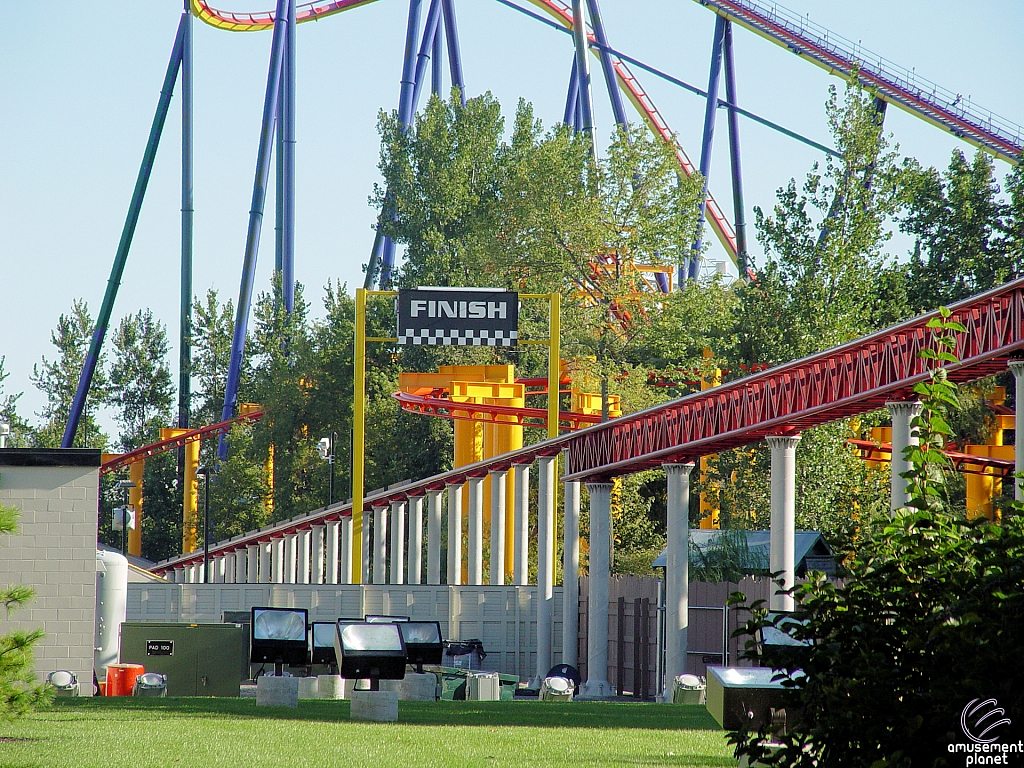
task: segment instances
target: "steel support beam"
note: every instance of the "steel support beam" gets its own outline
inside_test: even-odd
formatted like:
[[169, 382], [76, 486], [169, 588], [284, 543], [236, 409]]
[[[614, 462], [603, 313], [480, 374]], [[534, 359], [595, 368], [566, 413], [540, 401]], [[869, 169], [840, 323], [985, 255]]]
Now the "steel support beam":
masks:
[[[234, 416], [247, 331], [264, 208], [279, 90], [287, 31], [286, 13], [289, 0], [278, 0], [275, 21], [253, 189], [239, 294], [232, 340], [222, 416], [223, 421]], [[225, 436], [221, 435], [218, 446], [218, 456], [223, 461], [227, 455], [228, 445]]]
[[186, 30], [189, 26], [190, 15], [186, 12], [181, 15], [146, 147], [102, 303], [99, 311], [87, 354], [73, 400], [61, 444], [62, 449], [73, 447], [76, 434], [102, 348], [103, 343], [145, 196], [181, 62]]
[[617, 76], [609, 49], [609, 45], [599, 8], [598, 0], [587, 0], [594, 36], [599, 46], [598, 50], [614, 119], [617, 126], [626, 133], [628, 127], [628, 123], [618, 83]]
[[723, 51], [726, 97], [728, 104], [728, 127], [734, 213], [734, 224], [737, 254], [737, 266], [740, 278], [746, 280], [749, 266], [746, 236], [745, 208], [743, 192], [738, 114], [735, 106], [738, 102], [735, 77], [735, 69], [733, 49], [733, 28], [731, 22], [726, 21], [723, 42]]
[[[700, 265], [702, 259], [703, 231], [706, 220], [706, 212], [716, 114], [718, 105], [718, 92], [721, 70], [723, 46], [727, 21], [723, 16], [716, 16], [708, 84], [701, 154], [699, 170], [703, 179], [703, 188], [700, 203], [697, 236], [687, 270], [686, 278], [693, 281], [698, 277]], [[681, 288], [684, 282], [681, 278], [679, 284]]]

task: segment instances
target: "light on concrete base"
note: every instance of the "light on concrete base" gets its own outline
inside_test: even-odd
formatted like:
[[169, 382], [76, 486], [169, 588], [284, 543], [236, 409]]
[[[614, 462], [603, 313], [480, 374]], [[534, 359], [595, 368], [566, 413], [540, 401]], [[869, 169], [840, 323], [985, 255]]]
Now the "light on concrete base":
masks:
[[357, 720], [381, 722], [394, 722], [398, 720], [398, 703], [399, 699], [397, 691], [374, 691], [352, 690], [351, 697], [350, 716], [352, 720]]
[[298, 706], [299, 694], [299, 678], [293, 677], [261, 676], [257, 679], [257, 693], [256, 702], [257, 706], [281, 706], [294, 708]]

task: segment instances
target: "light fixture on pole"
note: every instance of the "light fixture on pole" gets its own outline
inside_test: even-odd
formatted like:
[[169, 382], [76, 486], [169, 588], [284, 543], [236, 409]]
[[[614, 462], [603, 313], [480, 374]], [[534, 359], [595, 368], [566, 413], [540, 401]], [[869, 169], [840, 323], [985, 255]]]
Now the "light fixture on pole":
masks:
[[127, 556], [127, 532], [129, 528], [135, 529], [134, 509], [129, 504], [129, 490], [136, 487], [136, 483], [130, 480], [121, 480], [117, 482], [117, 487], [123, 491], [123, 507], [113, 509], [112, 530], [121, 530], [121, 554]]
[[209, 501], [211, 468], [204, 466], [196, 469], [196, 475], [204, 478], [204, 554], [203, 563], [204, 583], [211, 583], [211, 578], [209, 555], [210, 527], [210, 505]]
[[337, 433], [332, 431], [330, 437], [324, 437], [318, 442], [317, 449], [321, 458], [329, 463], [330, 470], [329, 477], [329, 498], [328, 507], [333, 503], [335, 472], [335, 456], [337, 440]]

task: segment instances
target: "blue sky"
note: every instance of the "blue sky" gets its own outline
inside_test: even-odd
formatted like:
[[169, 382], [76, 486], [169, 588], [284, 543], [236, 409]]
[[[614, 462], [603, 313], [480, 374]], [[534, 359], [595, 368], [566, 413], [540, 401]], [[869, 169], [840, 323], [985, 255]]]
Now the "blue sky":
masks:
[[[26, 3], [0, 27], [0, 113], [0, 356], [6, 356], [6, 393], [24, 391], [20, 412], [31, 419], [44, 402], [29, 380], [33, 363], [53, 354], [48, 334], [75, 298], [85, 298], [94, 314], [99, 307], [143, 150], [180, 11], [179, 2], [109, 0], [101, 5], [64, 0], [45, 4], [45, 13]], [[296, 274], [318, 314], [323, 285], [333, 278], [358, 286], [372, 239], [374, 212], [366, 201], [378, 176], [377, 112], [397, 105], [407, 4], [401, 0], [382, 0], [298, 29]], [[1016, 123], [1024, 123], [1024, 4], [1009, 1], [986, 3], [984, 15], [955, 0], [786, 0], [786, 7]], [[227, 33], [195, 22], [195, 291], [216, 288], [224, 299], [237, 297], [269, 51], [269, 33]], [[570, 38], [489, 0], [456, 0], [469, 95], [492, 90], [510, 117], [520, 96], [530, 101], [547, 125], [561, 117], [572, 53]], [[112, 321], [149, 306], [177, 338], [179, 251], [180, 99], [176, 93]], [[612, 46], [695, 85], [705, 88], [714, 15], [692, 0], [603, 0], [602, 9]], [[823, 143], [828, 142], [823, 106], [832, 77], [776, 46], [738, 28], [735, 37], [739, 101], [747, 108]], [[771, 207], [777, 187], [802, 176], [820, 156], [813, 150], [748, 121], [740, 121], [747, 206]], [[890, 108], [886, 123], [904, 153], [943, 168], [956, 147], [971, 153], [974, 148], [898, 110]], [[636, 71], [694, 161], [698, 158], [704, 104], [698, 97]], [[713, 193], [731, 211], [724, 123], [721, 119], [711, 175]], [[273, 201], [270, 197], [260, 255], [256, 289], [267, 289], [273, 262]], [[606, 140], [613, 124], [603, 84], [595, 70], [598, 135]], [[229, 10], [265, 10], [271, 0], [250, 7], [241, 0], [221, 0]], [[896, 238], [891, 253], [902, 257], [908, 244]]]

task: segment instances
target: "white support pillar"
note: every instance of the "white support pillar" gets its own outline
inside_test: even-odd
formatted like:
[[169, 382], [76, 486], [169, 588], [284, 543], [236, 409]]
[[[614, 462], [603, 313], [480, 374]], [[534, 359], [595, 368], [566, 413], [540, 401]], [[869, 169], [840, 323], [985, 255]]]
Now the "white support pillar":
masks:
[[528, 565], [529, 549], [529, 482], [530, 464], [519, 464], [513, 466], [514, 500], [515, 525], [513, 547], [513, 584], [520, 586], [528, 585], [529, 571]]
[[505, 582], [504, 573], [506, 488], [507, 471], [503, 470], [490, 470], [489, 474], [491, 486], [490, 503], [490, 534], [489, 583], [495, 586], [503, 586]]
[[285, 540], [279, 537], [272, 539], [272, 571], [271, 582], [277, 584], [285, 583]]
[[483, 533], [484, 477], [473, 477], [468, 480], [469, 509], [468, 514], [468, 567], [467, 572], [468, 584], [476, 586], [483, 584]]
[[374, 584], [386, 584], [387, 532], [387, 506], [373, 506], [373, 565], [372, 580]]
[[220, 555], [212, 558], [213, 568], [213, 583], [225, 583], [226, 559], [224, 555]]
[[462, 547], [462, 484], [448, 484], [447, 489], [448, 515], [448, 547], [447, 570], [447, 584], [452, 585], [461, 585]]
[[259, 579], [258, 583], [265, 584], [273, 583], [273, 577], [274, 549], [273, 540], [268, 540], [259, 543]]
[[[362, 554], [361, 561], [361, 584], [370, 584], [371, 546], [371, 539], [370, 537], [371, 525], [367, 524], [372, 520], [372, 514], [367, 514], [364, 510], [361, 538], [362, 536], [361, 549]], [[355, 579], [354, 566], [353, 568], [353, 580]], [[354, 554], [354, 544], [352, 550]]]
[[1015, 472], [1018, 476], [1015, 483], [1015, 499], [1019, 501], [1024, 500], [1024, 480], [1020, 476], [1024, 471], [1024, 412], [1024, 364], [1024, 360], [1010, 360], [1009, 367], [1014, 376], [1015, 382], [1015, 407], [1018, 415], [1015, 419]]
[[553, 595], [554, 577], [556, 470], [557, 456], [538, 457], [538, 583], [536, 676], [531, 686], [539, 689], [543, 680], [553, 665], [554, 599]]
[[298, 532], [296, 542], [297, 553], [296, 566], [296, 583], [301, 584], [310, 584], [311, 552], [311, 529], [303, 529]]
[[581, 698], [603, 699], [613, 696], [616, 692], [607, 679], [608, 659], [609, 586], [611, 531], [611, 498], [612, 484], [605, 482], [587, 483], [590, 502], [589, 574], [587, 679], [582, 687]]
[[186, 579], [186, 569], [183, 567], [175, 567], [173, 570], [173, 581], [176, 583], [185, 583]]
[[441, 533], [442, 527], [441, 490], [427, 490], [427, 583], [433, 585], [441, 585]]
[[184, 567], [185, 579], [185, 583], [196, 583], [196, 565], [190, 564]]
[[260, 582], [260, 568], [259, 555], [261, 547], [259, 544], [250, 544], [246, 546], [247, 553], [246, 562], [247, 566], [246, 581], [251, 584], [255, 584]]
[[236, 553], [232, 551], [226, 553], [222, 556], [224, 573], [223, 583], [235, 583], [236, 563]]
[[904, 457], [904, 451], [909, 445], [918, 445], [918, 439], [911, 427], [911, 421], [922, 412], [922, 403], [914, 401], [886, 402], [886, 404], [891, 416], [892, 428], [891, 480], [891, 512], [905, 506], [908, 500], [907, 487], [909, 482], [900, 475], [910, 469], [910, 464]]
[[795, 583], [795, 449], [801, 438], [797, 435], [772, 435], [765, 437], [771, 451], [770, 539], [769, 568], [772, 573], [781, 572], [781, 585], [773, 585], [769, 603], [770, 611], [793, 611], [794, 601], [791, 595], [776, 595], [778, 590], [791, 588]]
[[284, 569], [284, 583], [291, 584], [295, 584], [298, 567], [298, 558], [297, 533], [289, 533], [284, 536], [285, 546]]
[[339, 584], [339, 529], [342, 523], [337, 520], [327, 522], [326, 529], [325, 554], [325, 583], [330, 584]]
[[390, 529], [391, 535], [389, 573], [389, 583], [397, 585], [403, 584], [405, 575], [404, 552], [405, 526], [405, 511], [406, 503], [402, 501], [393, 501], [390, 506]]
[[239, 547], [235, 553], [235, 572], [234, 583], [247, 583], [247, 547]]
[[324, 539], [325, 525], [313, 525], [311, 529], [311, 550], [310, 579], [312, 584], [320, 584], [324, 583]]
[[[342, 519], [339, 531], [339, 572], [338, 581], [342, 584], [353, 584], [353, 532], [354, 528], [352, 516], [350, 516]], [[364, 555], [364, 560], [368, 557], [368, 553]]]
[[672, 684], [676, 676], [688, 673], [688, 583], [690, 474], [694, 467], [694, 463], [678, 464], [663, 464], [667, 481], [667, 545], [665, 579], [665, 675], [662, 698], [662, 702], [672, 702]]
[[414, 585], [422, 584], [422, 548], [423, 526], [423, 496], [415, 496], [408, 499], [409, 511], [409, 523], [407, 560], [408, 564], [407, 583]]
[[564, 482], [563, 566], [563, 607], [562, 630], [562, 663], [578, 668], [579, 600], [579, 559], [580, 555], [579, 536], [580, 508], [580, 485], [578, 481]]

